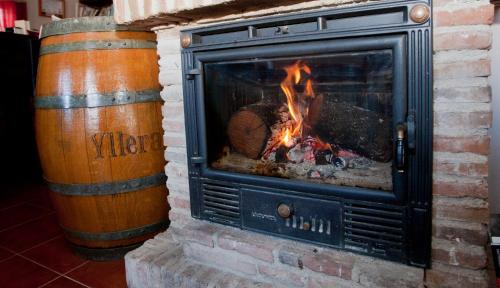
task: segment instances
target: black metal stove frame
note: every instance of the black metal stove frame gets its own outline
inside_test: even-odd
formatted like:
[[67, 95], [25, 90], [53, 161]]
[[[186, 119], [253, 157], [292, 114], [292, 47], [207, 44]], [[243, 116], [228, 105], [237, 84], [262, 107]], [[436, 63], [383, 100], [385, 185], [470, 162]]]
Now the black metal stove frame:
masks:
[[[418, 4], [430, 8], [430, 3], [423, 1], [381, 1], [380, 3], [347, 8], [301, 13], [187, 30], [183, 31], [182, 40], [183, 79], [191, 208], [193, 217], [245, 229], [356, 252], [421, 267], [428, 267], [430, 263], [432, 176], [432, 19], [416, 24], [409, 15]], [[393, 124], [405, 124], [407, 135], [405, 142], [406, 165], [403, 171], [393, 169], [393, 192], [313, 183], [221, 171], [210, 168], [207, 162], [207, 148], [202, 63], [218, 61], [361, 51], [372, 49], [392, 49], [394, 57], [393, 86]], [[279, 214], [277, 208], [281, 205], [290, 216]]]

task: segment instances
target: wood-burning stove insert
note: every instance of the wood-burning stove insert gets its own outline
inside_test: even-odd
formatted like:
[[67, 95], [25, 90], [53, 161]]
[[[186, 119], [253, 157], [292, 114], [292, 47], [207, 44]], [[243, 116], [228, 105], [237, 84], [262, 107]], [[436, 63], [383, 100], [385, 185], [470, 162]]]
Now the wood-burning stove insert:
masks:
[[431, 67], [431, 19], [412, 17], [416, 9], [430, 13], [429, 3], [418, 1], [387, 1], [381, 4], [290, 15], [182, 31], [185, 109], [192, 217], [284, 237], [320, 244], [419, 266], [429, 266], [430, 234], [432, 155]]

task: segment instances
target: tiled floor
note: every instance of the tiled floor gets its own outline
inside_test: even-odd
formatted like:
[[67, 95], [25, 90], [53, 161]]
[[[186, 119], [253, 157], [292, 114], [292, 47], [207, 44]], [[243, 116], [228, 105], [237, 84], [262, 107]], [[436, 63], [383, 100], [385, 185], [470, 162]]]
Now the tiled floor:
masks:
[[48, 287], [107, 287], [126, 287], [124, 261], [95, 262], [82, 259], [72, 253], [67, 244], [58, 225], [55, 213], [51, 205], [46, 186], [39, 184], [26, 184], [11, 188], [0, 189], [0, 287]]

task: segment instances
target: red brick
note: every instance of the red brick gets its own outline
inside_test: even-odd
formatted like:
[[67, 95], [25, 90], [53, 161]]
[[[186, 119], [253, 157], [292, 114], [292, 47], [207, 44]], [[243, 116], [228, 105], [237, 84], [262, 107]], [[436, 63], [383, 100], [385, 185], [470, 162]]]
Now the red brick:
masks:
[[162, 123], [164, 123], [163, 127], [165, 131], [174, 132], [184, 132], [185, 130], [185, 128], [184, 121], [180, 119], [176, 119], [170, 120], [172, 119], [167, 118], [167, 120]]
[[475, 197], [485, 199], [487, 199], [489, 194], [488, 189], [487, 181], [483, 179], [474, 180], [477, 182], [467, 182], [453, 181], [455, 182], [447, 181], [443, 181], [439, 179], [435, 179], [433, 183], [433, 194], [436, 195], [446, 196], [453, 197]]
[[456, 79], [472, 77], [483, 77], [491, 75], [491, 64], [489, 59], [479, 59], [481, 60], [470, 61], [466, 61], [446, 63], [434, 63], [434, 79]]
[[435, 8], [439, 7], [444, 6], [451, 3], [455, 3], [456, 0], [433, 0], [432, 3], [434, 7]]
[[447, 152], [468, 152], [480, 154], [485, 155], [489, 154], [490, 140], [490, 136], [482, 136], [460, 137], [454, 137], [438, 136], [434, 136], [434, 151]]
[[204, 245], [200, 245], [191, 241], [185, 243], [184, 248], [187, 257], [193, 258], [197, 261], [208, 264], [211, 266], [219, 268], [222, 270], [231, 270], [241, 274], [249, 275], [253, 276], [257, 275], [257, 268], [254, 262], [249, 259], [245, 259], [244, 257], [238, 257], [238, 254], [232, 251], [211, 248]]
[[309, 277], [309, 279], [307, 285], [308, 288], [328, 288], [332, 287], [337, 288], [353, 288], [362, 287], [352, 282], [344, 283], [347, 282], [337, 278], [318, 279], [315, 277]]
[[487, 263], [487, 256], [484, 247], [472, 245], [458, 243], [455, 241], [451, 241], [439, 239], [432, 239], [432, 260], [449, 265], [475, 269], [480, 269], [486, 267]]
[[433, 216], [438, 219], [457, 220], [471, 222], [481, 223], [485, 224], [489, 223], [489, 215], [488, 202], [475, 198], [455, 198], [439, 196], [435, 196], [433, 200]]
[[178, 133], [165, 133], [163, 137], [163, 143], [165, 146], [182, 147], [186, 147], [186, 139], [184, 134]]
[[181, 164], [187, 165], [187, 157], [186, 150], [181, 148], [175, 147], [167, 147], [165, 153], [165, 157], [167, 161], [172, 161]]
[[263, 236], [254, 234], [242, 233], [237, 236], [232, 235], [227, 233], [224, 233], [219, 236], [218, 241], [218, 245], [223, 249], [229, 250], [233, 250], [238, 252], [255, 258], [264, 261], [271, 263], [274, 262], [273, 249], [274, 247], [272, 243], [266, 244], [267, 239]]
[[351, 254], [339, 251], [331, 250], [327, 250], [308, 245], [301, 245], [291, 246], [287, 245], [281, 247], [278, 253], [279, 261], [283, 264], [302, 269], [305, 267], [317, 272], [350, 280], [355, 259]]
[[270, 278], [269, 280], [274, 283], [278, 281], [283, 283], [287, 287], [304, 287], [306, 283], [307, 278], [303, 275], [273, 266], [274, 267], [258, 265], [258, 270], [261, 275], [265, 277]]
[[159, 77], [159, 81], [162, 86], [165, 86], [178, 85], [182, 83], [182, 75], [181, 71], [175, 70], [160, 70]]
[[443, 112], [435, 113], [434, 120], [436, 126], [450, 127], [465, 128], [490, 128], [492, 121], [492, 115], [491, 111], [478, 111], [476, 112]]
[[372, 259], [364, 261], [360, 259], [360, 261], [356, 261], [354, 269], [355, 273], [353, 277], [362, 287], [379, 287], [390, 288], [415, 287], [420, 287], [424, 279], [424, 271], [423, 269], [386, 261]]
[[481, 177], [488, 176], [488, 163], [440, 163], [438, 160], [434, 162], [434, 172], [439, 172], [443, 174], [458, 176]]
[[436, 27], [443, 26], [470, 25], [480, 24], [484, 24], [489, 25], [493, 23], [494, 19], [494, 5], [487, 4], [483, 5], [476, 6], [468, 5], [464, 5], [458, 9], [446, 9], [442, 8], [434, 10], [434, 23]]
[[431, 288], [484, 288], [488, 288], [488, 277], [485, 270], [473, 270], [461, 268], [433, 262], [431, 267], [433, 268], [426, 271], [426, 287]]
[[434, 97], [435, 101], [440, 102], [478, 102], [485, 103], [491, 101], [491, 87], [460, 87], [438, 88], [434, 89]]
[[190, 204], [189, 200], [184, 199], [176, 197], [169, 196], [168, 199], [168, 201], [171, 207], [173, 207], [188, 210], [190, 209]]
[[302, 261], [304, 266], [315, 272], [322, 273], [327, 275], [339, 277], [347, 280], [351, 280], [352, 274], [353, 262], [349, 261], [345, 261], [345, 259], [338, 259], [329, 255], [318, 253], [308, 254], [303, 256]]
[[488, 221], [489, 212], [488, 209], [478, 208], [465, 208], [461, 209], [456, 207], [444, 206], [434, 210], [435, 216], [440, 219], [448, 219], [466, 221], [470, 221], [480, 223], [484, 223]]
[[175, 163], [177, 162], [170, 162], [166, 165], [165, 170], [166, 174], [170, 177], [179, 178], [187, 178], [188, 173], [188, 169], [186, 165]]
[[487, 226], [483, 224], [473, 223], [468, 223], [459, 221], [441, 220], [433, 220], [433, 236], [437, 238], [456, 241], [475, 245], [482, 246], [486, 245], [488, 237], [488, 231]]
[[435, 51], [450, 50], [475, 49], [488, 49], [491, 47], [492, 39], [492, 35], [490, 31], [478, 31], [470, 30], [468, 31], [450, 31], [436, 32], [434, 35], [434, 41], [433, 43]]
[[[273, 288], [276, 286], [275, 285], [267, 283], [262, 282], [254, 281], [250, 279], [243, 279], [238, 282], [238, 284], [234, 287], [239, 288]], [[215, 286], [218, 287], [229, 287], [227, 286]]]
[[166, 118], [171, 119], [180, 119], [180, 120], [184, 119], [184, 106], [183, 102], [166, 102], [163, 108], [165, 112], [166, 116]]
[[223, 273], [223, 276], [219, 278], [219, 280], [214, 283], [213, 287], [217, 288], [228, 287], [236, 287], [239, 281], [239, 277], [231, 273]]
[[[211, 277], [215, 278], [218, 276], [216, 275], [217, 270], [192, 262], [184, 261], [188, 264], [180, 265], [176, 271], [174, 267], [170, 268], [175, 271], [175, 277], [179, 281], [176, 286], [182, 286], [178, 284], [185, 283], [189, 283], [186, 287], [207, 287], [210, 283]], [[207, 273], [206, 269], [212, 269], [208, 271], [210, 274]], [[171, 286], [163, 284], [167, 287]], [[173, 284], [172, 282], [167, 284]], [[174, 266], [175, 264], [171, 265]], [[160, 276], [157, 277], [160, 278]]]
[[[207, 287], [214, 281], [223, 276], [220, 270], [210, 267], [192, 262], [184, 258], [184, 263], [173, 263], [165, 266], [176, 272], [172, 273], [172, 274], [176, 275], [172, 278], [178, 278], [183, 279], [179, 282], [190, 283], [188, 287]], [[167, 287], [172, 286], [173, 283], [168, 283], [162, 282], [163, 286]], [[179, 283], [175, 283], [179, 286], [182, 285]], [[151, 284], [147, 286], [154, 286]], [[178, 270], [174, 268], [175, 266]], [[161, 277], [157, 276], [159, 278]]]
[[175, 229], [174, 233], [182, 237], [184, 241], [193, 242], [209, 247], [215, 247], [213, 238], [217, 230], [214, 226], [203, 223], [193, 223], [186, 226], [181, 229]]
[[279, 261], [283, 264], [291, 266], [296, 268], [303, 269], [303, 264], [302, 259], [303, 255], [305, 255], [309, 253], [314, 253], [313, 250], [315, 248], [309, 249], [311, 250], [305, 249], [301, 249], [296, 247], [290, 246], [284, 246], [279, 249], [278, 255]]
[[169, 212], [169, 219], [171, 223], [175, 222], [177, 225], [182, 226], [187, 224], [191, 222], [192, 220], [189, 210], [181, 209], [171, 209]]
[[[162, 89], [161, 95], [163, 100], [166, 101], [163, 107], [162, 111], [162, 115], [164, 116], [168, 115], [167, 111], [165, 110], [167, 106], [176, 103], [174, 102], [178, 102], [182, 103], [183, 97], [182, 89], [182, 85], [181, 84], [177, 84], [175, 85], [164, 86], [163, 91]], [[179, 118], [185, 116], [183, 115], [178, 115], [180, 116]]]

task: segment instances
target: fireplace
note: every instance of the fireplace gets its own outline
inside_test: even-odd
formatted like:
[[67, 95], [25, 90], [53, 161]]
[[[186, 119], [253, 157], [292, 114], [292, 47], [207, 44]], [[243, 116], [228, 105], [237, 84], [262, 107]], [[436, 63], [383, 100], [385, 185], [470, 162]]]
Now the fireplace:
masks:
[[187, 30], [181, 34], [184, 97], [191, 211], [193, 217], [249, 230], [350, 251], [426, 268], [430, 260], [432, 157], [432, 59], [430, 10], [427, 5], [403, 1], [341, 9], [288, 15]]

